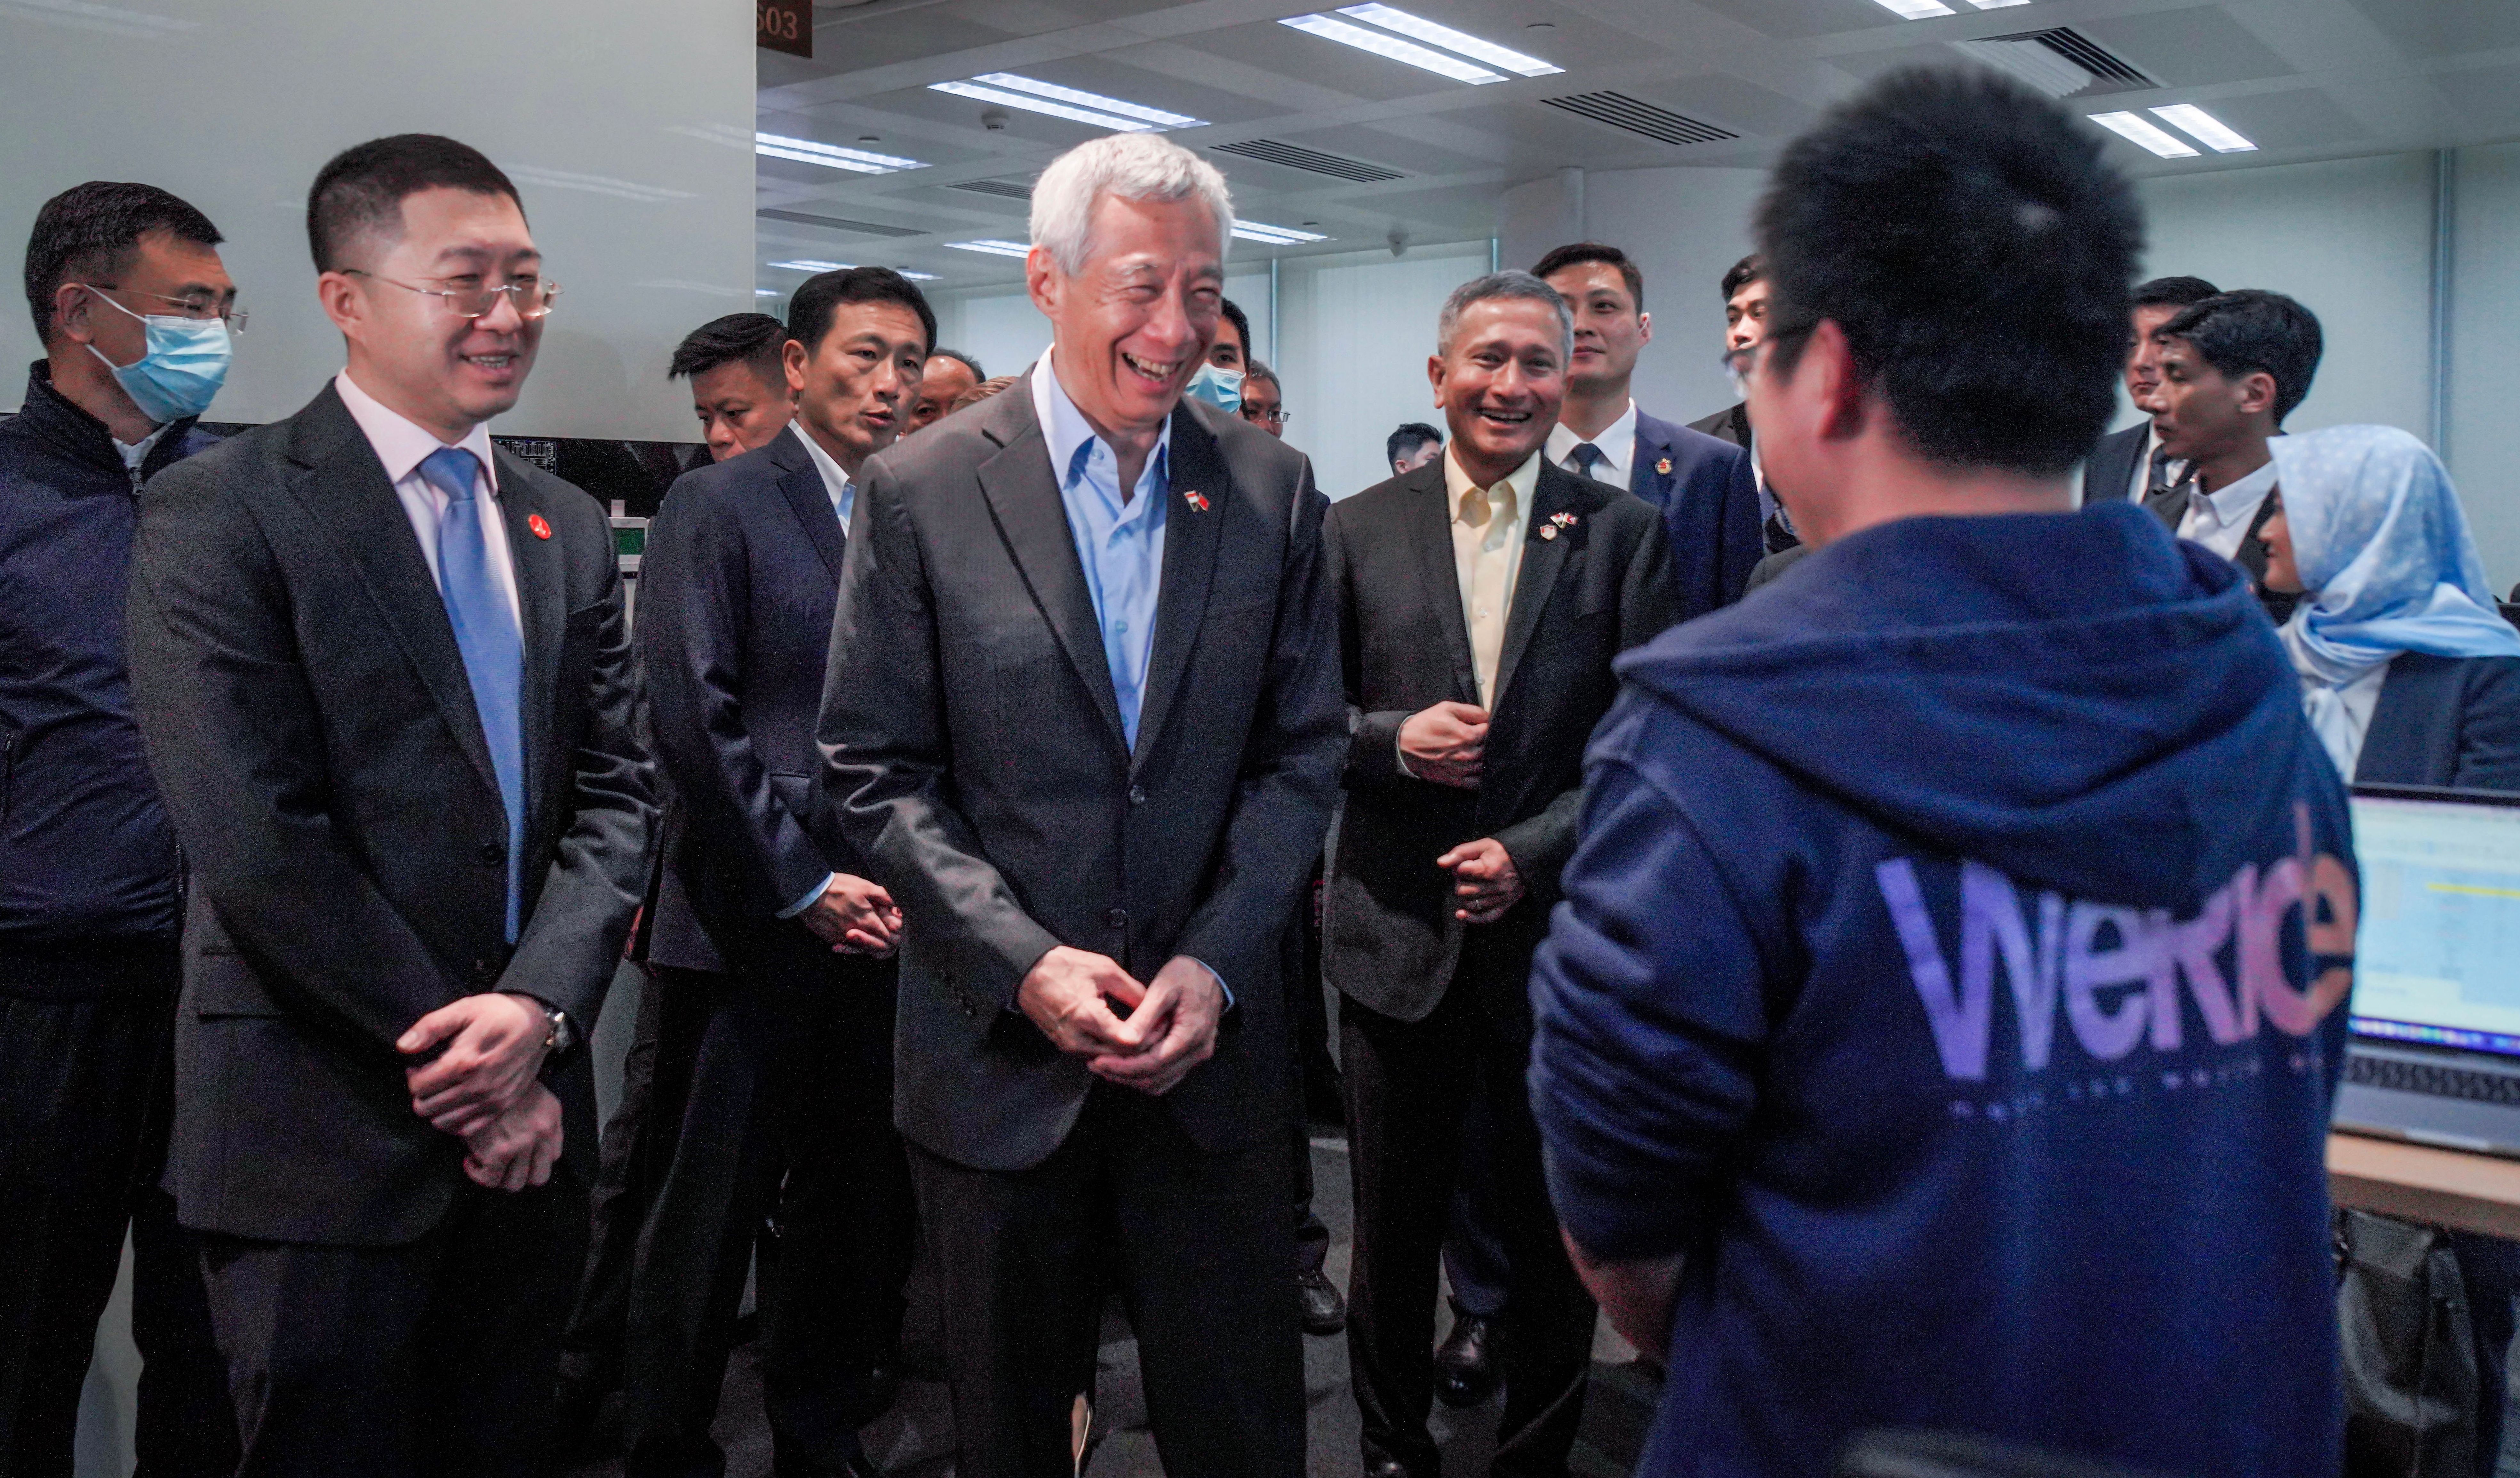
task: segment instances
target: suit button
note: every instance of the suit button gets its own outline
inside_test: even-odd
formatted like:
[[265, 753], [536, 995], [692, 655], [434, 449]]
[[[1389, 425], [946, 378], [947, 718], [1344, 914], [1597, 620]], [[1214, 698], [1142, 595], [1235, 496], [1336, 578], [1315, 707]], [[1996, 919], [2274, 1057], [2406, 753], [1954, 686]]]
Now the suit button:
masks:
[[1115, 929], [1125, 929], [1128, 924], [1128, 916], [1125, 910], [1116, 908], [1108, 911], [1105, 916], [1106, 924]]
[[499, 866], [505, 863], [507, 855], [504, 844], [496, 841], [482, 843], [477, 852], [482, 863], [487, 866]]
[[477, 958], [472, 963], [472, 973], [475, 979], [485, 980], [491, 978], [493, 966], [491, 962], [487, 957]]
[[1144, 805], [1148, 798], [1143, 787], [1134, 785], [1128, 790], [1128, 801], [1132, 806]]

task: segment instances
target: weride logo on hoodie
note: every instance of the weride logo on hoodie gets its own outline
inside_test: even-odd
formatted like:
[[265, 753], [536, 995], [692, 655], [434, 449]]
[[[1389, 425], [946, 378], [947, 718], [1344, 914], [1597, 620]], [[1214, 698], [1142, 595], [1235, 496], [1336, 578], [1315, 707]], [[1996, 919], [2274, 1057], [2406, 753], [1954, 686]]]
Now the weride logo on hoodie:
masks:
[[[2093, 1068], [2058, 1074], [2069, 1100], [2131, 1096], [2155, 1080], [2164, 1092], [2207, 1088], [2265, 1070], [2257, 1052], [2223, 1053], [2213, 1064], [2145, 1062], [2142, 1054], [2180, 1053], [2197, 1020], [2218, 1049], [2247, 1048], [2269, 1023], [2284, 1038], [2307, 1038], [2350, 994], [2358, 905], [2354, 873], [2340, 857], [2311, 850], [2309, 807], [2296, 805], [2298, 851], [2268, 864], [2246, 863], [2189, 918], [2176, 919], [2169, 910], [2111, 906], [2042, 891], [2027, 897], [2005, 873], [1972, 861], [1960, 865], [1957, 971], [1932, 919], [1911, 860], [1895, 857], [1873, 871], [1948, 1079], [1969, 1084], [2016, 1080], [2008, 1057], [2017, 1053], [2020, 1080], [2047, 1073], [2055, 1062], [2058, 1016]], [[2004, 1120], [2048, 1105], [2038, 1085], [1993, 1098], [1955, 1097], [1954, 1115]], [[2013, 1041], [2000, 1044], [1995, 1029], [1995, 978], [2000, 964], [2012, 1006]], [[2307, 985], [2297, 989], [2286, 966], [2286, 941], [2308, 947]], [[2314, 1053], [2293, 1052], [2286, 1065], [2295, 1072], [2311, 1072], [2319, 1059]]]

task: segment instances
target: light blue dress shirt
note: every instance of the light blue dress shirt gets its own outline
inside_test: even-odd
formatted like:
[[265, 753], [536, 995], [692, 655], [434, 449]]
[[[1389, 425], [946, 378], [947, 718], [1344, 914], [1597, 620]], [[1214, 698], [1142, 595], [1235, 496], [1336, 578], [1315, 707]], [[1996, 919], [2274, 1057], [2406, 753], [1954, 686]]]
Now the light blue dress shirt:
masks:
[[1045, 354], [1031, 378], [1035, 407], [1098, 619], [1126, 741], [1134, 751], [1148, 674], [1160, 587], [1169, 498], [1169, 417], [1129, 500], [1120, 496], [1116, 455], [1068, 397]]

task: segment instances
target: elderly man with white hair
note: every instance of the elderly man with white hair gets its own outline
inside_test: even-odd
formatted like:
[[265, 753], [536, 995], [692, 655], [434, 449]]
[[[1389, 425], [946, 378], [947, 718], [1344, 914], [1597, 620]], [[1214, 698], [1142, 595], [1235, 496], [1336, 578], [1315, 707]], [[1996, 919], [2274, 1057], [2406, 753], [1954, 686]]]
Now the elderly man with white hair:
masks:
[[869, 462], [837, 605], [821, 729], [827, 787], [847, 833], [903, 910], [896, 1114], [911, 1150], [927, 1245], [941, 1271], [962, 1478], [1042, 1478], [1072, 1473], [1070, 1410], [1092, 1383], [1102, 1299], [1115, 1278], [1137, 1333], [1152, 1433], [1168, 1472], [1201, 1478], [1294, 1477], [1304, 1470], [1303, 1357], [1291, 1278], [1290, 1027], [1280, 942], [1321, 845], [1347, 742], [1334, 619], [1324, 575], [1322, 499], [1302, 456], [1232, 415], [1182, 397], [1216, 334], [1232, 207], [1219, 173], [1177, 144], [1124, 134], [1084, 144], [1052, 163], [1034, 190], [1028, 285], [1056, 338], [1019, 386]]

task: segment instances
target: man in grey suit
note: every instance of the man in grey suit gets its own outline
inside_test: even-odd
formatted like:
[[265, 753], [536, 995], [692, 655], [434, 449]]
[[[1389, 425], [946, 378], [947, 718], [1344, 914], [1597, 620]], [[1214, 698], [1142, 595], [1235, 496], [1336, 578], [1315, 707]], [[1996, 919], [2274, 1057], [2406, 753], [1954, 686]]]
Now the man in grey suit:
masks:
[[238, 1412], [245, 1475], [522, 1474], [541, 1469], [562, 1324], [585, 1246], [595, 1107], [582, 1033], [601, 1004], [639, 898], [652, 813], [650, 766], [632, 731], [636, 700], [610, 528], [592, 498], [492, 448], [484, 423], [517, 401], [554, 298], [513, 185], [486, 157], [453, 140], [409, 134], [349, 149], [318, 174], [307, 216], [323, 307], [348, 343], [348, 366], [303, 410], [170, 468], [145, 490], [129, 608], [133, 691], [146, 746], [191, 867], [169, 1180], [183, 1224], [202, 1232], [212, 1318]]
[[1321, 541], [1323, 508], [1304, 458], [1241, 420], [1181, 398], [1216, 334], [1231, 202], [1215, 169], [1166, 139], [1134, 133], [1093, 140], [1055, 160], [1034, 189], [1029, 291], [1055, 328], [1055, 344], [1018, 386], [871, 460], [864, 473], [835, 615], [820, 735], [845, 834], [907, 916], [900, 956], [896, 1119], [909, 1142], [927, 1245], [941, 1274], [962, 1478], [1046, 1478], [1072, 1473], [1070, 1409], [1089, 1388], [1106, 1276], [1115, 1276], [1138, 1335], [1155, 1441], [1168, 1471], [1207, 1478], [1294, 1478], [1304, 1470], [1303, 1359], [1291, 1279], [1293, 1069], [1280, 945], [1324, 835], [1345, 735]]

